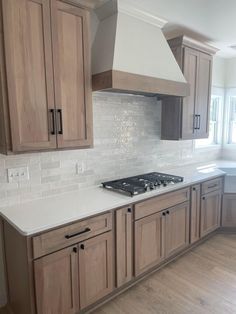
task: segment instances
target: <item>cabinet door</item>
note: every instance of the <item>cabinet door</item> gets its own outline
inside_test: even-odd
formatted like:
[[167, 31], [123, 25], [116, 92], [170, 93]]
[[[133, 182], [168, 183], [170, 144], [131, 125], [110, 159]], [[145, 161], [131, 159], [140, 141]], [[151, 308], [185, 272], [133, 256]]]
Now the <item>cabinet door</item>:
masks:
[[53, 120], [49, 110], [54, 109], [53, 73], [52, 64], [51, 37], [50, 12], [49, 0], [2, 0], [3, 12], [4, 36], [7, 79], [12, 142], [12, 148], [14, 152], [49, 149], [50, 148], [56, 148], [56, 136], [51, 128], [53, 127]]
[[74, 6], [55, 0], [51, 0], [52, 8], [52, 27], [53, 49], [54, 71], [55, 97], [57, 110], [58, 130], [58, 147], [63, 148], [90, 146], [92, 143], [92, 103], [90, 59], [89, 24], [89, 12]]
[[139, 220], [135, 222], [135, 274], [136, 276], [142, 273], [159, 264], [164, 258], [164, 236], [165, 218], [162, 212], [147, 217]]
[[185, 47], [184, 50], [184, 66], [183, 71], [185, 78], [190, 85], [190, 96], [183, 98], [182, 125], [182, 139], [191, 139], [195, 137], [195, 124], [194, 126], [195, 118], [195, 108], [197, 100], [198, 77], [199, 61], [199, 52], [193, 49]]
[[78, 269], [78, 259], [77, 246], [74, 247], [70, 247], [39, 259], [34, 262], [35, 284], [37, 314], [72, 314], [77, 313], [79, 306]]
[[81, 309], [86, 307], [100, 299], [110, 293], [113, 289], [113, 261], [112, 257], [113, 253], [112, 232], [109, 232], [104, 234], [88, 240], [83, 242], [79, 247], [79, 269], [80, 291], [80, 305]]
[[167, 210], [166, 213], [165, 244], [165, 248], [166, 258], [180, 251], [189, 245], [189, 202], [174, 207]]
[[202, 196], [201, 203], [201, 237], [202, 237], [210, 233], [218, 228], [220, 224], [220, 218], [221, 198], [221, 191], [216, 191]]
[[222, 216], [222, 227], [236, 227], [236, 194], [225, 194], [223, 197]]
[[196, 185], [191, 188], [191, 205], [190, 224], [190, 243], [194, 243], [200, 239], [200, 214], [201, 196], [201, 192], [200, 185]]
[[117, 287], [121, 286], [132, 279], [133, 273], [133, 219], [132, 208], [124, 208], [116, 211], [116, 277], [116, 283]]
[[197, 104], [195, 111], [197, 117], [197, 138], [207, 138], [209, 134], [209, 114], [211, 98], [211, 94], [212, 72], [212, 56], [208, 55], [204, 53], [200, 53], [199, 58], [199, 62], [198, 85], [197, 93], [198, 97]]

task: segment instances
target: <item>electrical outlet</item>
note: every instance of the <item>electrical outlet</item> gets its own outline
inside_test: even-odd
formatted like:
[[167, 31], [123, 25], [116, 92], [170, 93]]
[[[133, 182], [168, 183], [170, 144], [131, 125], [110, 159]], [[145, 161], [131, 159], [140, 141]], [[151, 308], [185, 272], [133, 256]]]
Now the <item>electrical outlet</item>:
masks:
[[8, 175], [8, 181], [9, 183], [14, 182], [21, 182], [29, 180], [29, 171], [28, 167], [21, 167], [19, 168], [15, 168], [7, 169]]
[[81, 174], [84, 173], [85, 169], [85, 165], [84, 162], [77, 162], [76, 167], [76, 172], [77, 174]]

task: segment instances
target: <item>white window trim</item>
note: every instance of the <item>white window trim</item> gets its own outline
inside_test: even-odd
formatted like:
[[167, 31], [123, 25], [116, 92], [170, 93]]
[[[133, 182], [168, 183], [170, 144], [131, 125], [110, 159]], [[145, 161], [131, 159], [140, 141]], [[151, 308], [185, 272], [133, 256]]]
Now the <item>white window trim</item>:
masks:
[[223, 141], [223, 145], [227, 147], [228, 148], [234, 148], [236, 147], [236, 143], [229, 143], [229, 135], [230, 127], [229, 128], [230, 121], [230, 97], [235, 96], [236, 96], [236, 88], [230, 88], [226, 90], [225, 102], [224, 119], [224, 126]]

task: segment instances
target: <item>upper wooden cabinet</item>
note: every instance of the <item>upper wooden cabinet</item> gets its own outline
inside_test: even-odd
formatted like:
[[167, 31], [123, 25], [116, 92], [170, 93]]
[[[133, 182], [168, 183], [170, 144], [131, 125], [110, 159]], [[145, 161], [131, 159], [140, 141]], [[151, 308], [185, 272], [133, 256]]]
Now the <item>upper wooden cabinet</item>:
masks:
[[209, 115], [211, 94], [212, 74], [212, 57], [217, 50], [214, 48], [183, 36], [181, 36], [168, 41], [175, 57], [187, 81], [190, 85], [190, 95], [184, 98], [170, 97], [163, 98], [162, 105], [162, 131], [161, 138], [168, 140], [185, 140], [192, 139], [207, 138], [209, 133]]
[[1, 152], [6, 153], [10, 151], [17, 152], [46, 150], [50, 149], [74, 147], [88, 147], [92, 145], [92, 112], [91, 89], [90, 53], [89, 40], [89, 13], [84, 9], [56, 0], [1, 0], [1, 6], [3, 27], [1, 33], [1, 99], [1, 122], [4, 127], [1, 132]]

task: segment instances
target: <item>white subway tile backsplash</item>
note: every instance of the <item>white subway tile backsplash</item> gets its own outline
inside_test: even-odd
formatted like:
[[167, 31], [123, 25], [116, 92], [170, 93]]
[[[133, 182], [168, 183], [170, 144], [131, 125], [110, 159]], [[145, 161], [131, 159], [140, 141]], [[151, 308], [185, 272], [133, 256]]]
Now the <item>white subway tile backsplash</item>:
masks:
[[[63, 193], [99, 184], [103, 181], [155, 170], [201, 161], [216, 159], [220, 154], [220, 149], [211, 151], [195, 151], [193, 141], [187, 141], [173, 142], [160, 140], [161, 118], [161, 103], [154, 98], [106, 93], [96, 93], [93, 95], [94, 113], [94, 149], [49, 152], [12, 156], [6, 156], [0, 155], [0, 207], [12, 204]], [[28, 182], [12, 183], [7, 183], [7, 168], [28, 166], [30, 178]], [[76, 163], [83, 163], [85, 168], [84, 173], [76, 174]]]

